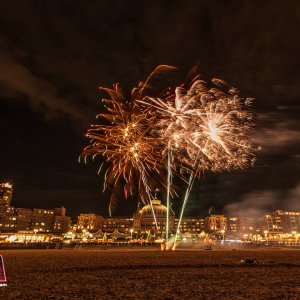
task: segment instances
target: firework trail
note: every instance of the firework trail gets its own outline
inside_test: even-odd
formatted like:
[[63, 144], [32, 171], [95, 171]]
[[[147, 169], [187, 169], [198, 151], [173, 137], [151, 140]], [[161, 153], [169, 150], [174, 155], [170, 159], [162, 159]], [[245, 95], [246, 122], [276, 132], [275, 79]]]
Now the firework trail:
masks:
[[[174, 89], [167, 87], [161, 88], [162, 75], [175, 68], [168, 66], [160, 66], [155, 69], [144, 83], [140, 83], [137, 88], [133, 89], [130, 100], [126, 99], [118, 85], [114, 85], [114, 89], [100, 88], [109, 94], [110, 99], [103, 99], [107, 112], [98, 116], [102, 123], [91, 126], [86, 135], [91, 141], [90, 145], [85, 148], [82, 154], [83, 158], [102, 156], [106, 159], [99, 168], [101, 172], [102, 165], [106, 169], [104, 189], [107, 184], [113, 188], [110, 203], [110, 212], [117, 203], [118, 193], [123, 189], [126, 198], [136, 192], [136, 182], [138, 186], [138, 193], [144, 205], [150, 203], [157, 227], [157, 222], [151, 200], [151, 190], [161, 185], [167, 188], [167, 206], [166, 237], [167, 243], [169, 238], [169, 222], [170, 200], [172, 189], [172, 178], [176, 175], [185, 180], [187, 187], [181, 210], [173, 250], [176, 246], [176, 241], [183, 215], [194, 181], [206, 171], [221, 172], [247, 167], [253, 164], [256, 150], [249, 141], [248, 132], [253, 126], [250, 107], [252, 99], [239, 97], [237, 89], [230, 87], [224, 81], [214, 78], [210, 84], [196, 77], [190, 87], [186, 88], [182, 85]], [[168, 171], [166, 185], [159, 180], [154, 180], [160, 177], [164, 169]]]
[[176, 247], [176, 243], [178, 235], [180, 232], [180, 227], [182, 220], [184, 211], [190, 194], [195, 178], [196, 173], [193, 171], [192, 171], [189, 176], [189, 179], [187, 184], [187, 188], [185, 194], [179, 219], [175, 234], [174, 242], [172, 250], [173, 249], [174, 251]]
[[[123, 189], [125, 198], [134, 193], [133, 189], [136, 181], [138, 182], [139, 190], [142, 202], [146, 203], [149, 196], [150, 187], [147, 179], [153, 170], [157, 171], [158, 165], [156, 154], [160, 152], [154, 150], [157, 145], [156, 140], [147, 136], [147, 132], [152, 120], [145, 121], [144, 115], [135, 112], [137, 109], [134, 104], [132, 105], [120, 100], [113, 99], [109, 100], [105, 100], [109, 114], [101, 114], [97, 116], [111, 122], [111, 125], [92, 125], [86, 135], [91, 140], [91, 144], [84, 149], [83, 154], [86, 158], [90, 156], [94, 159], [99, 155], [105, 156], [107, 166], [105, 174], [104, 190], [109, 183], [113, 190], [109, 207], [110, 215], [115, 207], [118, 195], [117, 194], [120, 190], [119, 185], [124, 184]], [[100, 172], [103, 165], [101, 164], [99, 171]], [[157, 224], [156, 218], [154, 214], [155, 222]]]
[[[170, 200], [170, 193], [172, 181], [172, 173], [176, 173], [180, 175], [181, 171], [186, 171], [187, 167], [190, 163], [187, 158], [186, 151], [187, 145], [186, 134], [189, 129], [189, 116], [191, 103], [190, 99], [182, 98], [184, 91], [183, 87], [177, 87], [174, 93], [169, 92], [164, 99], [149, 97], [144, 100], [139, 100], [137, 101], [147, 107], [150, 107], [149, 113], [157, 116], [157, 121], [152, 131], [154, 136], [156, 136], [164, 146], [163, 152], [167, 152], [167, 206], [166, 229], [166, 241], [169, 241], [169, 222]], [[180, 167], [177, 173], [176, 171], [178, 162], [180, 162]], [[175, 160], [174, 154], [176, 154], [176, 158]]]
[[[248, 133], [253, 126], [251, 110], [249, 108], [253, 99], [248, 98], [244, 99], [239, 97], [236, 89], [229, 87], [224, 81], [217, 79], [211, 80], [215, 86], [209, 88], [205, 82], [198, 80], [191, 87], [184, 97], [188, 97], [190, 102], [195, 106], [189, 111], [191, 123], [188, 133], [187, 152], [190, 157], [194, 162], [194, 167], [190, 175], [187, 190], [184, 199], [177, 228], [173, 250], [176, 246], [177, 236], [179, 232], [183, 213], [196, 175], [200, 175], [203, 171], [208, 170], [216, 172], [227, 171], [246, 167], [253, 164], [255, 160], [255, 153], [257, 149], [252, 146], [249, 140]], [[221, 90], [221, 88], [227, 88], [227, 90]]]
[[[160, 162], [162, 153], [158, 139], [151, 136], [149, 129], [152, 127], [155, 117], [147, 115], [147, 110], [141, 110], [136, 100], [144, 98], [148, 93], [152, 94], [156, 92], [152, 85], [156, 77], [162, 77], [165, 72], [175, 68], [168, 66], [159, 66], [151, 74], [148, 78], [145, 83], [140, 83], [137, 88], [132, 89], [131, 99], [127, 100], [118, 85], [114, 85], [113, 89], [99, 88], [109, 94], [110, 98], [102, 100], [106, 109], [106, 113], [99, 114], [97, 118], [101, 121], [100, 124], [94, 125], [87, 131], [86, 137], [90, 139], [90, 144], [84, 149], [80, 158], [84, 158], [85, 162], [90, 157], [94, 160], [98, 156], [104, 157], [104, 161], [100, 166], [98, 173], [100, 173], [102, 168], [107, 169], [105, 170], [104, 191], [108, 184], [112, 189], [109, 207], [110, 214], [115, 209], [120, 191], [123, 190], [125, 198], [136, 193], [136, 182], [138, 186], [138, 194], [142, 203], [146, 204], [150, 203], [156, 226], [157, 228], [157, 221], [152, 205], [150, 192], [153, 188], [161, 185], [160, 179], [155, 181], [155, 177], [159, 177], [159, 169], [163, 166]], [[151, 176], [154, 172], [157, 176]]]
[[166, 241], [170, 240], [169, 239], [169, 223], [170, 205], [170, 190], [172, 183], [172, 172], [171, 170], [173, 157], [172, 156], [172, 151], [169, 143], [168, 147], [168, 151], [167, 166], [168, 173], [167, 176], [167, 204], [166, 223]]
[[[165, 99], [151, 97], [140, 102], [144, 105], [156, 111], [159, 120], [156, 124], [158, 134], [165, 139], [165, 148], [167, 148], [168, 154], [174, 155], [174, 164], [172, 168], [168, 166], [168, 173], [179, 167], [181, 173], [189, 174], [187, 181], [187, 188], [183, 202], [177, 229], [174, 247], [176, 247], [176, 240], [180, 227], [182, 218], [194, 180], [206, 171], [220, 172], [225, 170], [228, 171], [240, 168], [245, 168], [254, 163], [256, 149], [251, 144], [247, 135], [248, 131], [253, 127], [251, 110], [250, 112], [251, 98], [240, 98], [236, 89], [228, 86], [223, 80], [217, 79], [213, 79], [210, 84], [196, 78], [191, 87], [186, 91], [182, 86], [176, 88], [174, 94], [168, 95]], [[172, 183], [169, 179], [168, 185]]]

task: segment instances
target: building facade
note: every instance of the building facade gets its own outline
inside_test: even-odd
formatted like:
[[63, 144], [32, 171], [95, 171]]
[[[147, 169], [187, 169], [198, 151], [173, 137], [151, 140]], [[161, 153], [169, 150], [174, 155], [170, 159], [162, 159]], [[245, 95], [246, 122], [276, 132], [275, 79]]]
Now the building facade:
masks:
[[238, 218], [239, 220], [239, 222], [238, 233], [245, 234], [252, 234], [256, 233], [259, 228], [259, 222], [257, 222], [254, 218], [245, 216], [243, 216]]
[[291, 212], [279, 210], [276, 211], [271, 213], [270, 213], [265, 216], [265, 230], [270, 234], [291, 233], [296, 232], [300, 232], [300, 212]]
[[[183, 218], [179, 229], [180, 233], [184, 233], [199, 234], [203, 232], [210, 233], [216, 236], [225, 234], [232, 235], [248, 236], [259, 235], [263, 236], [271, 235], [290, 234], [294, 235], [300, 233], [300, 212], [293, 212], [278, 210], [255, 219], [249, 216], [227, 217], [223, 215], [211, 215], [205, 218], [191, 218], [187, 217]], [[10, 205], [12, 197], [13, 189], [12, 185], [8, 183], [0, 183], [0, 233], [34, 232], [35, 234], [45, 234], [52, 233], [59, 234], [67, 232], [71, 227], [71, 218], [66, 215], [66, 209], [63, 207], [52, 209], [40, 209], [16, 208]], [[114, 217], [104, 218], [98, 215], [92, 213], [79, 215], [74, 230], [87, 233], [94, 233], [101, 231], [108, 233], [117, 232], [121, 234], [143, 234], [148, 233], [160, 235], [164, 234], [166, 230], [166, 220], [167, 208], [162, 204], [160, 200], [154, 199], [151, 203], [137, 210], [133, 217]], [[169, 223], [169, 227], [170, 233], [175, 233], [177, 229], [179, 220], [175, 218], [174, 213], [170, 212]]]
[[32, 220], [32, 224], [33, 230], [37, 230], [41, 232], [50, 232], [52, 228], [54, 220], [54, 210], [36, 209], [37, 208], [33, 209]]
[[7, 205], [9, 206], [11, 202], [13, 190], [12, 184], [8, 183], [0, 183], [0, 205]]
[[[165, 232], [166, 228], [166, 216], [167, 210], [166, 206], [162, 205], [160, 200], [154, 199], [156, 200], [151, 200], [151, 204], [145, 205], [142, 209], [138, 210], [134, 216], [134, 230], [141, 233], [145, 233], [149, 231], [154, 232], [158, 234]], [[174, 232], [175, 228], [175, 215], [170, 212], [169, 221], [169, 228], [170, 232]]]
[[211, 215], [205, 218], [205, 231], [211, 233], [223, 233], [227, 231], [227, 218], [223, 215]]
[[65, 215], [65, 208], [58, 208], [53, 210], [37, 209], [16, 208], [11, 206], [1, 205], [0, 208], [0, 232], [32, 231], [44, 233], [48, 233], [52, 232], [61, 233], [67, 232], [71, 225], [71, 218]]
[[122, 233], [129, 233], [134, 228], [133, 223], [133, 218], [115, 217], [110, 217], [108, 218], [104, 218], [104, 223], [102, 229], [103, 231], [108, 232], [118, 231]]
[[80, 214], [77, 219], [77, 230], [81, 231], [84, 230], [95, 232], [103, 228], [103, 226], [105, 222], [104, 218], [98, 215], [91, 213], [87, 214]]
[[18, 208], [16, 209], [17, 223], [17, 230], [24, 231], [31, 230], [32, 228], [32, 220], [33, 210], [31, 209], [22, 208]]
[[231, 217], [227, 218], [227, 233], [234, 234], [238, 234], [240, 229], [239, 218], [237, 217]]
[[[185, 233], [188, 232], [194, 234], [199, 234], [203, 231], [205, 230], [205, 219], [203, 218], [183, 218], [180, 226], [179, 230], [181, 233]], [[177, 218], [175, 221], [176, 230], [177, 229], [179, 220]]]

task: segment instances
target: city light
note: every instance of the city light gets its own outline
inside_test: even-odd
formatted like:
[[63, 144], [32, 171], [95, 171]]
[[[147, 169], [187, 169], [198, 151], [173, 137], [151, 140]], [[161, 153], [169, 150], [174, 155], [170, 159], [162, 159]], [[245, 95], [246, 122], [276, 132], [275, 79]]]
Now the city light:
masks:
[[[12, 244], [45, 243], [60, 242], [70, 247], [78, 243], [99, 243], [131, 243], [165, 243], [165, 217], [167, 209], [160, 200], [152, 200], [152, 207], [157, 218], [158, 228], [153, 220], [153, 212], [150, 205], [146, 205], [137, 211], [133, 217], [103, 217], [92, 213], [78, 215], [76, 223], [72, 225], [69, 217], [65, 217], [65, 208], [57, 208], [53, 210], [16, 208], [11, 206], [5, 206], [6, 212], [2, 217], [0, 225], [0, 244], [7, 243]], [[271, 246], [276, 244], [286, 247], [292, 247], [300, 244], [300, 212], [278, 211], [262, 214], [260, 218], [218, 215], [211, 215], [203, 218], [185, 217], [179, 227], [179, 220], [174, 214], [170, 214], [169, 221], [169, 227], [171, 238], [176, 239], [179, 246], [182, 241], [190, 243], [205, 241], [214, 245], [219, 241], [225, 246], [229, 243], [243, 243], [256, 245], [261, 244]], [[17, 224], [32, 224], [32, 227], [21, 227]], [[175, 233], [178, 227], [177, 238]]]

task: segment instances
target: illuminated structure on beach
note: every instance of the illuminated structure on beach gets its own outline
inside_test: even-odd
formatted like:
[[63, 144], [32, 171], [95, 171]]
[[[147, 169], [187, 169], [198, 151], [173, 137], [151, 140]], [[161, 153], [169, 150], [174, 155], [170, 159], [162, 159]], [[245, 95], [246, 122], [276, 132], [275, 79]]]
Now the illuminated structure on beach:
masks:
[[[300, 212], [294, 212], [278, 210], [255, 218], [248, 216], [237, 216], [211, 215], [205, 218], [193, 217], [183, 217], [177, 234], [190, 234], [194, 235], [206, 233], [216, 237], [224, 239], [226, 235], [242, 237], [248, 240], [268, 240], [268, 241], [298, 237], [300, 236]], [[12, 185], [7, 183], [1, 184], [0, 222], [0, 233], [9, 234], [33, 235], [35, 240], [40, 235], [57, 234], [62, 234], [70, 230], [71, 226], [71, 218], [66, 215], [66, 209], [62, 207], [50, 210], [37, 208], [32, 209], [26, 208], [18, 208], [9, 205], [12, 197]], [[116, 232], [127, 235], [134, 236], [149, 234], [158, 237], [164, 237], [166, 232], [166, 219], [167, 207], [161, 203], [159, 199], [153, 199], [150, 203], [138, 209], [132, 217], [103, 217], [93, 213], [85, 214], [80, 214], [77, 219], [77, 224], [73, 226], [73, 231], [95, 233], [100, 231], [109, 234]], [[171, 213], [169, 219], [169, 233], [174, 235], [179, 223], [179, 219], [175, 217], [174, 213]], [[157, 226], [154, 220], [156, 218]]]
[[[161, 235], [166, 229], [166, 219], [167, 207], [161, 204], [160, 200], [155, 199], [151, 200], [151, 204], [146, 205], [141, 209], [134, 214], [134, 230], [140, 232], [153, 231]], [[170, 214], [169, 221], [169, 231], [175, 231], [175, 214]], [[153, 213], [157, 222], [157, 229], [155, 223]]]

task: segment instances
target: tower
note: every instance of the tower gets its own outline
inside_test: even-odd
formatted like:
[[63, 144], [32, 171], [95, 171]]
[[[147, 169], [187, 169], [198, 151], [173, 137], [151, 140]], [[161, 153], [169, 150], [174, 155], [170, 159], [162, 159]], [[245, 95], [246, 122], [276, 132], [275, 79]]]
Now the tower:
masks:
[[8, 205], [9, 207], [12, 197], [13, 189], [11, 184], [7, 182], [8, 183], [0, 183], [0, 205]]

